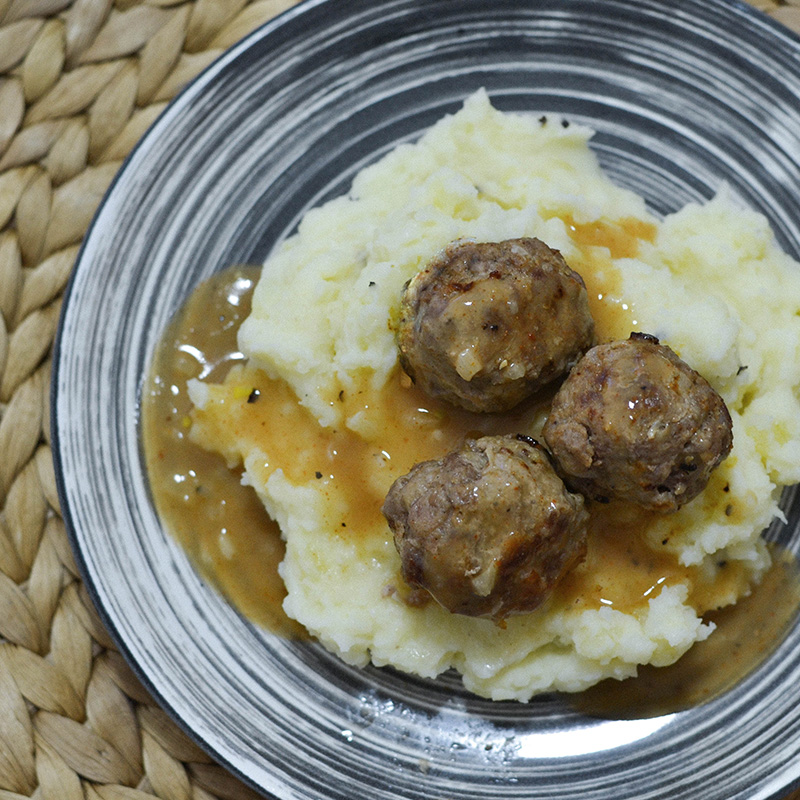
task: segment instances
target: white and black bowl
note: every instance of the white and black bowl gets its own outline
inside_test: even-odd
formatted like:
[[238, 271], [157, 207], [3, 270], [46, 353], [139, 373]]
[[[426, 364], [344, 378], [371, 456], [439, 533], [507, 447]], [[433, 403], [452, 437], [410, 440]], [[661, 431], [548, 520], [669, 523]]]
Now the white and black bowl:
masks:
[[[527, 704], [491, 703], [466, 694], [456, 678], [419, 681], [389, 669], [351, 669], [313, 643], [285, 640], [249, 623], [201, 578], [158, 520], [149, 493], [139, 430], [140, 391], [155, 343], [173, 313], [200, 280], [233, 263], [261, 262], [309, 208], [346, 190], [356, 172], [400, 142], [412, 139], [482, 86], [501, 110], [556, 112], [598, 130], [592, 145], [613, 180], [640, 193], [657, 215], [712, 196], [722, 184], [767, 216], [783, 249], [800, 259], [800, 41], [750, 6], [729, 0], [311, 0], [281, 15], [225, 54], [171, 104], [125, 163], [91, 226], [69, 286], [56, 347], [53, 380], [53, 438], [62, 508], [84, 579], [108, 628], [148, 689], [213, 756], [258, 790], [275, 797], [332, 800], [407, 798], [617, 800], [664, 797], [711, 800], [776, 797], [800, 780], [800, 626], [795, 625], [768, 658], [728, 692], [692, 709], [643, 719], [602, 719], [578, 713], [568, 698], [546, 695]], [[800, 509], [791, 492], [783, 498], [790, 523], [769, 532], [797, 552], [800, 533]]]

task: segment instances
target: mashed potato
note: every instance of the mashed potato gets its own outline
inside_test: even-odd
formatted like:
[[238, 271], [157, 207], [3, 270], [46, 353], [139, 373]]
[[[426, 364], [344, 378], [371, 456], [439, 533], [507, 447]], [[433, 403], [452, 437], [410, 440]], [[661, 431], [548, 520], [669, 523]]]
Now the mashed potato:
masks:
[[[349, 194], [312, 211], [266, 264], [238, 342], [250, 361], [219, 385], [192, 382], [193, 438], [238, 466], [280, 526], [287, 545], [281, 572], [288, 593], [283, 607], [329, 649], [352, 664], [390, 665], [428, 678], [455, 667], [469, 690], [488, 698], [526, 700], [540, 691], [580, 691], [606, 677], [630, 677], [641, 664], [668, 665], [713, 631], [701, 614], [737, 601], [767, 569], [771, 558], [759, 534], [779, 513], [780, 488], [800, 479], [800, 268], [777, 248], [765, 219], [743, 208], [726, 191], [705, 205], [691, 205], [662, 221], [651, 218], [641, 198], [609, 182], [588, 145], [593, 131], [555, 118], [499, 113], [479, 91], [456, 114], [443, 119], [414, 144], [403, 145], [358, 175]], [[441, 456], [472, 431], [538, 433], [548, 410], [542, 402], [499, 416], [457, 412], [420, 395], [399, 370], [393, 325], [403, 284], [449, 242], [464, 237], [491, 241], [536, 236], [558, 250], [585, 279], [600, 339], [626, 338], [633, 329], [655, 334], [711, 382], [730, 406], [735, 447], [702, 494], [675, 514], [661, 517], [617, 505], [592, 507], [589, 553], [544, 606], [499, 626], [491, 621], [455, 615], [409, 591], [399, 574], [399, 559], [379, 507], [391, 483], [418, 461]]]

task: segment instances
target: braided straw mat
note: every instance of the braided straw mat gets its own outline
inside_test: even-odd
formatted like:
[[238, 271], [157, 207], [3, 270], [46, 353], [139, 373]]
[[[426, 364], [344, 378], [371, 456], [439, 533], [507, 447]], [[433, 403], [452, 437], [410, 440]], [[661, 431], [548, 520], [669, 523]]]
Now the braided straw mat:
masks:
[[[49, 441], [49, 357], [63, 290], [91, 216], [125, 156], [177, 91], [229, 46], [296, 0], [0, 0], [0, 800], [34, 797], [46, 800], [199, 800], [254, 798], [255, 794], [199, 750], [153, 702], [122, 659], [96, 615], [74, 564], [59, 511]], [[754, 4], [800, 33], [800, 1], [753, 0]]]

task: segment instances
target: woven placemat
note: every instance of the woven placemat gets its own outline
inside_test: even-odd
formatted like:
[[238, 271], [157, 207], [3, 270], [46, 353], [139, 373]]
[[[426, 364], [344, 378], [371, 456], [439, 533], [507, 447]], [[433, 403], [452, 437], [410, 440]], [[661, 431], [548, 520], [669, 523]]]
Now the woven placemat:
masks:
[[[91, 604], [73, 561], [58, 506], [49, 439], [49, 359], [63, 290], [90, 219], [125, 156], [175, 93], [229, 46], [296, 0], [0, 0], [0, 800], [34, 797], [46, 800], [194, 800], [256, 798], [255, 794], [209, 758], [185, 736], [147, 694], [115, 648]], [[800, 33], [800, 1], [753, 0], [753, 4]]]

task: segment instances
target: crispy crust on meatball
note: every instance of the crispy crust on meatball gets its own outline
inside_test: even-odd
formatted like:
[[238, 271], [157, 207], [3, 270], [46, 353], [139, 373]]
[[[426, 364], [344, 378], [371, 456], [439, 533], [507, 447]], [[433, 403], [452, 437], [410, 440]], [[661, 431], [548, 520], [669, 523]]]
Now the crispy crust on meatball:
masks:
[[588, 517], [582, 496], [570, 493], [554, 470], [548, 453], [536, 441], [524, 436], [507, 435], [468, 440], [463, 447], [438, 460], [419, 463], [392, 485], [382, 509], [393, 532], [395, 544], [401, 558], [403, 577], [410, 586], [423, 588], [451, 612], [500, 620], [512, 614], [532, 611], [544, 601], [561, 578], [585, 556]]
[[452, 243], [407, 284], [402, 295], [397, 337], [401, 366], [424, 391], [474, 412], [497, 412], [507, 410], [566, 372], [594, 342], [594, 326], [583, 279], [567, 265], [560, 253], [535, 238], [522, 238], [483, 244], [465, 240]]
[[578, 363], [557, 392], [542, 434], [570, 488], [597, 500], [623, 499], [660, 512], [672, 512], [699, 494], [706, 487], [711, 473], [728, 455], [732, 446], [732, 420], [724, 401], [708, 382], [656, 338], [645, 334], [632, 334], [628, 340], [611, 342], [591, 349]]

